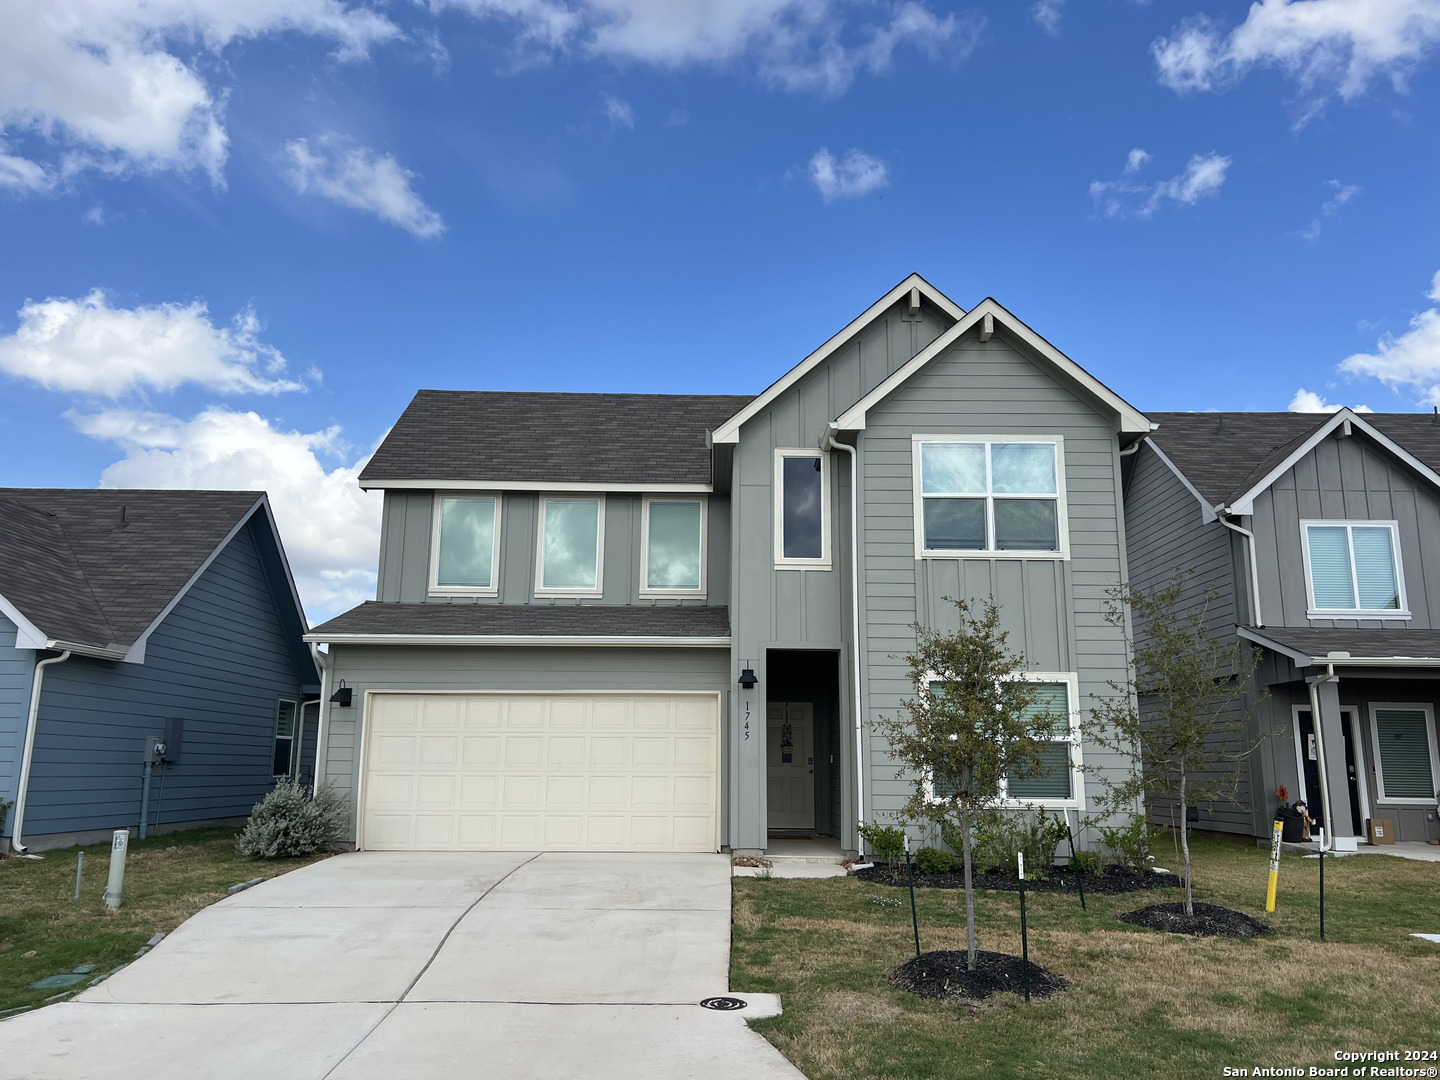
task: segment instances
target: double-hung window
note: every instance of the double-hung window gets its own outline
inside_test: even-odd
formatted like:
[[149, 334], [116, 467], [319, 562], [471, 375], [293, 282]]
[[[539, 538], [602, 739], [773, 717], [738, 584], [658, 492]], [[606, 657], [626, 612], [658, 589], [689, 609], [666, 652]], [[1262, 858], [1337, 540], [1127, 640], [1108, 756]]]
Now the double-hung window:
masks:
[[776, 449], [775, 454], [775, 566], [788, 568], [830, 569], [831, 563], [828, 483], [829, 475], [827, 455], [818, 450], [796, 449]]
[[1065, 557], [1068, 536], [1063, 479], [1063, 442], [1059, 436], [1040, 438], [996, 436], [958, 437], [937, 435], [912, 437], [916, 557], [983, 555], [989, 557]]
[[604, 497], [541, 497], [535, 592], [536, 596], [600, 596], [602, 592], [604, 511]]
[[700, 498], [646, 497], [643, 504], [642, 541], [642, 596], [694, 596], [704, 594], [706, 573], [706, 501]]
[[500, 500], [497, 496], [445, 495], [437, 495], [433, 528], [431, 593], [497, 596], [500, 508]]
[[1440, 774], [1440, 759], [1437, 755], [1433, 709], [1429, 704], [1374, 703], [1370, 706], [1372, 734], [1379, 785], [1379, 800], [1383, 802], [1434, 806], [1437, 802], [1437, 778]]
[[278, 704], [273, 749], [272, 775], [276, 777], [289, 776], [293, 770], [295, 759], [295, 744], [298, 725], [298, 715], [299, 707], [296, 701], [280, 700]]
[[1353, 616], [1408, 618], [1399, 552], [1397, 523], [1393, 521], [1307, 521], [1302, 523], [1310, 617]]

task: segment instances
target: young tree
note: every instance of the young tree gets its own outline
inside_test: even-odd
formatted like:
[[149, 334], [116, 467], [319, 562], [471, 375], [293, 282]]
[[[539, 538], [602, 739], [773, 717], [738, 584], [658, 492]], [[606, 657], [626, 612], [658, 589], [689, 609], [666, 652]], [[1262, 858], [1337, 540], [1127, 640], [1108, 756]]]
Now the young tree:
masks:
[[[1188, 573], [1177, 570], [1167, 584], [1147, 591], [1124, 586], [1110, 590], [1106, 620], [1125, 631], [1135, 662], [1130, 681], [1109, 683], [1115, 695], [1095, 700], [1088, 740], [1131, 764], [1118, 780], [1112, 771], [1086, 767], [1100, 784], [1096, 819], [1131, 813], [1149, 803], [1168, 802], [1177, 828], [1184, 875], [1184, 912], [1193, 917], [1192, 875], [1186, 807], [1236, 801], [1242, 764], [1264, 737], [1250, 737], [1250, 710], [1241, 706], [1258, 661], [1253, 650], [1239, 640], [1227, 641], [1211, 632], [1210, 612], [1218, 596], [1213, 586], [1188, 604], [1183, 601]], [[1132, 639], [1130, 624], [1143, 628], [1141, 644]]]
[[970, 601], [946, 599], [957, 605], [960, 628], [950, 635], [915, 624], [916, 649], [906, 657], [915, 696], [902, 702], [896, 718], [882, 717], [876, 726], [889, 742], [891, 754], [903, 765], [896, 778], [909, 778], [914, 789], [901, 814], [905, 820], [957, 825], [962, 843], [969, 970], [976, 969], [977, 953], [972, 877], [974, 829], [984, 811], [1002, 801], [1005, 779], [1028, 779], [1043, 770], [1042, 751], [1049, 746], [1051, 725], [1069, 721], [1038, 710], [1039, 686], [1022, 678], [1027, 665], [1023, 655], [1008, 648], [1006, 632], [999, 630], [999, 609], [992, 597], [977, 609]]

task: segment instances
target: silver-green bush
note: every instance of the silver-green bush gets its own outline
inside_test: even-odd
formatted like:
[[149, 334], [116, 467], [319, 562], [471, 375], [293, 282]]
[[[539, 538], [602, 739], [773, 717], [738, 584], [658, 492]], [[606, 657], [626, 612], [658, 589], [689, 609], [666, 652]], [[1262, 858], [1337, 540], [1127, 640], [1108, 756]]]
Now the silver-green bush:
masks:
[[240, 855], [265, 858], [305, 856], [344, 838], [348, 824], [349, 801], [327, 782], [312, 796], [305, 786], [287, 778], [277, 782], [275, 788], [255, 806], [236, 847]]

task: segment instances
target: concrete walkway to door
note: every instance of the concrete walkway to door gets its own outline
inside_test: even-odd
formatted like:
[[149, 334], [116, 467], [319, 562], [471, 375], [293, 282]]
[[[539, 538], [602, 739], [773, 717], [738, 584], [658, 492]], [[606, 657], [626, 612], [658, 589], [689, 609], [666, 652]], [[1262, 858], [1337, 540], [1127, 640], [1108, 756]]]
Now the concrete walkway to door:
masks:
[[269, 881], [197, 913], [142, 959], [76, 999], [0, 1022], [0, 1062], [13, 1080], [189, 1080], [194, 1077], [276, 1080], [365, 1080], [474, 1078], [524, 1080], [570, 1076], [601, 1080], [746, 1078], [796, 1080], [802, 1075], [735, 1014], [702, 1009], [699, 1000], [728, 991], [731, 874], [728, 858], [712, 855], [546, 853], [366, 853], [341, 855]]

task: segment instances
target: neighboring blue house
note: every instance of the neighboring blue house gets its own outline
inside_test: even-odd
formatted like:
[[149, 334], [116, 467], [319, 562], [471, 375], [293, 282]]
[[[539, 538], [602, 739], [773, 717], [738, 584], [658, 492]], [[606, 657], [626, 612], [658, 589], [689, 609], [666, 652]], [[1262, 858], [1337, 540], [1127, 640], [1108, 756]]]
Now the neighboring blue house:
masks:
[[258, 492], [0, 489], [0, 800], [15, 804], [0, 816], [0, 851], [54, 848], [106, 838], [116, 827], [160, 831], [241, 821], [282, 775], [311, 779], [314, 757], [319, 674], [316, 657], [302, 640], [307, 628], [266, 495]]

